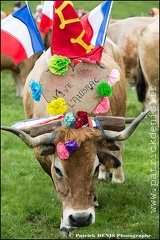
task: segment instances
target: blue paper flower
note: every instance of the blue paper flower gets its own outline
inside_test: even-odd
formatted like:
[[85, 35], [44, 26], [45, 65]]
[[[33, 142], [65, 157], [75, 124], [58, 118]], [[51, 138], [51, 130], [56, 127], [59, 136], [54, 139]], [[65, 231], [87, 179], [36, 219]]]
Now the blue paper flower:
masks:
[[34, 100], [39, 102], [41, 97], [42, 91], [42, 86], [38, 83], [33, 80], [32, 81], [29, 85], [29, 86], [31, 89], [32, 93], [32, 97]]
[[66, 112], [64, 119], [64, 124], [65, 122], [66, 126], [71, 127], [75, 125], [75, 121], [76, 121], [75, 117], [74, 117], [72, 112], [68, 112], [67, 114]]

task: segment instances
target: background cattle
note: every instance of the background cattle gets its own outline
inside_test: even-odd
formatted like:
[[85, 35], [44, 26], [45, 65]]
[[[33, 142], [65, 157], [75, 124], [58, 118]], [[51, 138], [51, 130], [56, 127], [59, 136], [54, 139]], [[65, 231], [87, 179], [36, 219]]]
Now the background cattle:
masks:
[[142, 29], [150, 23], [154, 21], [156, 19], [149, 17], [129, 17], [131, 18], [123, 19], [112, 24], [109, 24], [107, 32], [107, 36], [118, 46], [121, 52], [124, 61], [126, 76], [129, 82], [135, 86], [137, 79], [137, 51], [138, 37]]
[[143, 103], [143, 108], [142, 110], [144, 111], [149, 108], [150, 108], [152, 113], [156, 120], [157, 125], [159, 128], [159, 16], [155, 21], [142, 30], [138, 41], [138, 64], [137, 71], [138, 69], [137, 78], [137, 85], [136, 89], [137, 89], [138, 100]]

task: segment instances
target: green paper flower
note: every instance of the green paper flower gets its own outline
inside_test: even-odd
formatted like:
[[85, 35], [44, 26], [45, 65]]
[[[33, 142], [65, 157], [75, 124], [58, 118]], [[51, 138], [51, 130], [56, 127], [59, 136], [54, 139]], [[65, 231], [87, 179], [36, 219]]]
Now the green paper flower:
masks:
[[68, 69], [68, 64], [71, 63], [70, 59], [66, 57], [62, 56], [59, 55], [59, 56], [55, 54], [55, 55], [52, 56], [49, 60], [49, 68], [51, 72], [57, 75], [65, 75], [65, 74]]
[[108, 97], [112, 96], [112, 90], [111, 86], [107, 83], [105, 82], [100, 83], [97, 87], [97, 92], [103, 97]]

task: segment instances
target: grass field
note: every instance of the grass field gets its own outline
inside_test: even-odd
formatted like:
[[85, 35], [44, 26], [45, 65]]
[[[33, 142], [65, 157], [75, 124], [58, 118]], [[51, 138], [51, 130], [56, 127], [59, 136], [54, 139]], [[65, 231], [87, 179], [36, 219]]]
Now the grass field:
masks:
[[[96, 213], [96, 221], [94, 225], [86, 228], [80, 228], [73, 233], [72, 239], [159, 239], [159, 228], [158, 224], [159, 210], [159, 200], [158, 175], [159, 145], [159, 138], [157, 129], [154, 133], [154, 142], [151, 134], [154, 123], [152, 116], [150, 115], [144, 119], [130, 138], [126, 141], [125, 150], [123, 157], [123, 163], [126, 181], [124, 184], [104, 183], [97, 183], [97, 188], [99, 199], [100, 208]], [[59, 232], [60, 219], [61, 215], [61, 207], [50, 179], [45, 173], [34, 156], [33, 150], [28, 148], [21, 140], [10, 133], [1, 131], [1, 239], [63, 239]], [[11, 126], [17, 121], [25, 119], [24, 114], [22, 100], [15, 97], [16, 93], [15, 86], [9, 72], [4, 70], [1, 74], [1, 125]], [[141, 1], [137, 2], [133, 1], [127, 2], [115, 1], [113, 5], [113, 18], [124, 18], [134, 14], [137, 16], [142, 14], [147, 15], [150, 8], [158, 6], [158, 2], [152, 1]], [[136, 92], [127, 86], [128, 103], [127, 101], [127, 117], [136, 117], [141, 111], [141, 105], [137, 100]], [[99, 1], [91, 1], [88, 5], [88, 1], [75, 1], [76, 6], [84, 6], [87, 11], [96, 6]], [[13, 5], [11, 1], [1, 1], [2, 10], [9, 11]], [[29, 1], [32, 7], [41, 2], [35, 1]]]
[[[149, 10], [153, 7], [159, 7], [159, 1], [113, 1], [113, 5], [111, 14], [111, 18], [115, 18], [120, 19], [126, 18], [130, 16], [149, 16]], [[90, 11], [103, 1], [73, 1], [75, 9], [79, 9], [77, 8], [82, 7], [87, 11]], [[7, 13], [8, 14], [12, 11], [14, 3], [14, 1], [1, 1], [1, 9]], [[41, 3], [41, 1], [28, 1], [31, 8], [32, 12], [34, 12], [37, 5]], [[25, 1], [22, 1], [23, 5], [25, 4]]]

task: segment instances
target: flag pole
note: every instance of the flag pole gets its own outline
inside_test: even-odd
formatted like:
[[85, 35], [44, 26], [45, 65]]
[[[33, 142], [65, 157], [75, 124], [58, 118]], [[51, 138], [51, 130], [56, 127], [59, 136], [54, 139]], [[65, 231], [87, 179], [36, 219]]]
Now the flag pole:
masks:
[[49, 66], [47, 54], [45, 50], [43, 50], [44, 55], [48, 66]]
[[[48, 66], [49, 66], [48, 59], [47, 55], [45, 50], [43, 50], [44, 55]], [[26, 4], [29, 11], [30, 13], [30, 9], [28, 1], [25, 1]], [[39, 31], [39, 33], [40, 33], [40, 32]]]
[[103, 45], [103, 47], [106, 39], [108, 25], [110, 19], [110, 15], [113, 3], [113, 1], [111, 1], [110, 9], [109, 10], [109, 15], [108, 13], [109, 16], [106, 23], [105, 29], [104, 33], [105, 32], [104, 36]]

